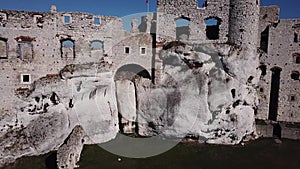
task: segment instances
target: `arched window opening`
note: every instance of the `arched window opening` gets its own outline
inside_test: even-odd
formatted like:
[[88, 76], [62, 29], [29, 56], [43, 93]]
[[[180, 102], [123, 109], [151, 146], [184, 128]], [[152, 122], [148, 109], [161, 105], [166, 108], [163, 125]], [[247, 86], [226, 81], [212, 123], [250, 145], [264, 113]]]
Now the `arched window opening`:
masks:
[[187, 40], [189, 38], [190, 34], [190, 29], [189, 27], [190, 23], [190, 19], [182, 17], [177, 19], [176, 20], [176, 39], [179, 40]]
[[91, 46], [91, 50], [102, 50], [103, 48], [103, 42], [99, 41], [92, 41], [91, 44], [90, 48]]
[[7, 39], [3, 38], [0, 37], [0, 59], [6, 59], [8, 56], [8, 50]]
[[299, 71], [292, 71], [291, 75], [291, 79], [295, 80], [299, 80], [300, 75]]
[[94, 57], [99, 57], [103, 55], [103, 42], [99, 41], [92, 41], [90, 45], [91, 51], [91, 56]]
[[73, 40], [69, 39], [64, 39], [66, 40], [62, 40], [61, 43], [61, 57], [64, 58], [75, 58], [75, 44]]
[[205, 18], [206, 30], [206, 35], [208, 40], [215, 40], [219, 39], [219, 37], [220, 27], [219, 29], [222, 20], [219, 18], [215, 17], [211, 17], [206, 19]]
[[300, 54], [298, 53], [294, 53], [293, 56], [295, 63], [300, 64]]
[[137, 119], [138, 113], [136, 110], [137, 106], [138, 90], [137, 86], [140, 84], [139, 79], [142, 78], [146, 78], [150, 79], [151, 78], [149, 73], [146, 69], [139, 65], [135, 64], [128, 64], [119, 68], [116, 72], [114, 77], [116, 88], [116, 94], [118, 110], [119, 114], [118, 113], [119, 125], [119, 129], [122, 134], [129, 135], [134, 135], [138, 136], [140, 127], [144, 125], [140, 123]]

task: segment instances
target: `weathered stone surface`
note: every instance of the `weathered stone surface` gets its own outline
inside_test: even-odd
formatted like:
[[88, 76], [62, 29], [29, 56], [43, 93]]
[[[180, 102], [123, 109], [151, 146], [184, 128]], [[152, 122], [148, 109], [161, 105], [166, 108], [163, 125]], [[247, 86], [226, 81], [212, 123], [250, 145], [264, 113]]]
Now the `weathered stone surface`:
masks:
[[[180, 92], [180, 100], [177, 111], [174, 116], [174, 124], [164, 131], [165, 136], [182, 136], [189, 134], [198, 136], [208, 143], [221, 144], [237, 144], [247, 135], [256, 135], [254, 115], [254, 108], [257, 104], [257, 99], [256, 92], [252, 85], [247, 83], [242, 77], [247, 77], [251, 75], [255, 76], [257, 70], [251, 68], [239, 66], [239, 74], [235, 75], [238, 66], [226, 67], [226, 72], [223, 66], [224, 62], [227, 58], [238, 58], [244, 62], [258, 65], [258, 59], [241, 59], [240, 55], [234, 52], [225, 52], [235, 50], [234, 47], [226, 46], [216, 46], [213, 50], [213, 46], [208, 46], [198, 47], [198, 50], [202, 49], [202, 52], [192, 51], [188, 45], [184, 47], [177, 46], [161, 53], [161, 57], [164, 62], [164, 74], [162, 84], [165, 84], [164, 80], [170, 79], [175, 80], [177, 87]], [[190, 53], [190, 56], [186, 57], [182, 53]], [[256, 58], [252, 54], [246, 58]], [[218, 60], [222, 55], [224, 60]], [[211, 51], [220, 51], [215, 53], [211, 53]], [[223, 61], [223, 64], [218, 63]]]
[[136, 93], [135, 86], [133, 82], [129, 80], [120, 80], [122, 81], [117, 81], [115, 82], [116, 86], [116, 94], [117, 98], [118, 110], [121, 125], [123, 126], [123, 132], [127, 134], [134, 133], [135, 123], [137, 117], [136, 108]]
[[[207, 0], [203, 5], [194, 0], [158, 0], [157, 13], [144, 16], [139, 26], [137, 20], [132, 21], [132, 32], [127, 32], [123, 29], [122, 20], [116, 17], [99, 16], [76, 12], [57, 12], [53, 6], [50, 13], [46, 12], [0, 11], [0, 48], [1, 82], [0, 91], [2, 95], [0, 109], [0, 167], [23, 156], [38, 155], [58, 149], [76, 125], [80, 125], [89, 137], [84, 144], [102, 143], [114, 139], [118, 132], [133, 133], [139, 136], [152, 136], [159, 135], [166, 138], [181, 138], [188, 135], [201, 142], [217, 144], [237, 144], [246, 139], [256, 138], [255, 117], [262, 120], [289, 122], [300, 122], [299, 105], [299, 73], [296, 69], [300, 61], [299, 47], [300, 23], [298, 19], [279, 20], [279, 7], [260, 7], [258, 0], [225, 0], [221, 2], [217, 0]], [[299, 130], [287, 124], [278, 124], [283, 137], [299, 139]], [[291, 77], [279, 79], [278, 98], [270, 95], [275, 92], [271, 87], [274, 69], [282, 71], [280, 77]], [[174, 24], [178, 18], [184, 19], [190, 23], [184, 27], [186, 35], [181, 39], [185, 42], [174, 41], [182, 29]], [[273, 136], [272, 127], [260, 127], [258, 131], [262, 135]], [[212, 18], [218, 24], [211, 27], [205, 22]], [[269, 103], [275, 98], [278, 102], [278, 109]], [[270, 108], [274, 108], [274, 119], [269, 118]], [[70, 23], [65, 22], [63, 17], [70, 17]], [[98, 47], [93, 46], [93, 42], [101, 43]], [[127, 72], [118, 73], [127, 67]], [[68, 167], [75, 166], [75, 156], [73, 163]], [[95, 23], [95, 19], [99, 19], [101, 23]], [[63, 45], [67, 41], [73, 45]], [[61, 156], [65, 160], [71, 157]], [[138, 68], [130, 71], [130, 67]]]
[[92, 67], [86, 70], [83, 65], [73, 65], [72, 74], [65, 70], [60, 72], [64, 80], [45, 77], [35, 82], [29, 96], [23, 97], [19, 101], [17, 116], [18, 116], [18, 125], [13, 128], [9, 129], [1, 136], [2, 140], [0, 147], [1, 151], [0, 156], [0, 164], [2, 165], [11, 162], [20, 157], [28, 155], [40, 155], [57, 149], [64, 141], [75, 126], [81, 124], [89, 137], [85, 143], [90, 144], [100, 143], [108, 141], [114, 138], [118, 131], [117, 105], [115, 97], [115, 89], [112, 75], [110, 72], [106, 72], [100, 67], [96, 69]]
[[80, 167], [76, 164], [80, 159], [80, 155], [84, 144], [84, 135], [85, 135], [82, 127], [80, 126], [75, 126], [75, 127], [70, 135], [62, 146], [58, 149], [57, 154], [57, 165], [59, 169], [71, 169]]
[[135, 81], [137, 94], [137, 98], [138, 110], [137, 109], [138, 134], [142, 136], [154, 136], [160, 134], [167, 128], [172, 125], [175, 119], [175, 113], [177, 113], [178, 105], [180, 102], [180, 94], [176, 87], [176, 83], [170, 79], [170, 81], [164, 83], [164, 85], [160, 85], [154, 86], [149, 79], [142, 78]]
[[1, 151], [0, 156], [0, 165], [11, 162], [20, 157], [27, 155], [37, 155], [46, 153], [59, 147], [64, 140], [67, 136], [69, 131], [69, 121], [66, 109], [64, 107], [61, 103], [48, 108], [48, 112], [37, 116], [32, 119], [27, 126], [22, 125], [18, 129], [11, 130], [1, 137], [2, 143], [1, 141], [0, 148]]

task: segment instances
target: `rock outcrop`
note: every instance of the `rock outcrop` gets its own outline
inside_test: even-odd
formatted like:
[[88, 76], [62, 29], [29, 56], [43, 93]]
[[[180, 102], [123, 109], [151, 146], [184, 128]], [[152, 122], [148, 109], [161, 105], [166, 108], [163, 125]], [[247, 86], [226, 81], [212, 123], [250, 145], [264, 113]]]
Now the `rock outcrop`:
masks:
[[[187, 136], [191, 136], [201, 142], [217, 144], [238, 144], [246, 137], [256, 137], [254, 113], [257, 106], [257, 97], [255, 89], [259, 72], [252, 65], [258, 65], [258, 58], [255, 54], [235, 46], [225, 45], [192, 45], [179, 42], [167, 43], [159, 56], [163, 63], [162, 75], [155, 78], [160, 78], [160, 83], [155, 84], [148, 78], [141, 73], [126, 79], [124, 75], [132, 75], [132, 73], [125, 73], [116, 78], [109, 63], [105, 62], [73, 65], [69, 65], [60, 71], [59, 76], [42, 78], [34, 83], [26, 93], [16, 93], [19, 98], [19, 103], [16, 107], [18, 123], [9, 129], [1, 136], [0, 153], [1, 165], [13, 161], [17, 158], [28, 155], [40, 155], [59, 148], [59, 166], [74, 167], [79, 158], [78, 154], [82, 147], [81, 141], [83, 130], [89, 138], [84, 144], [93, 144], [107, 142], [115, 138], [118, 132], [145, 137], [159, 136], [164, 138], [181, 139]], [[73, 132], [65, 145], [61, 146], [73, 130]], [[73, 145], [73, 133], [76, 144]]]
[[82, 127], [80, 126], [75, 126], [75, 127], [69, 137], [62, 146], [58, 149], [57, 154], [57, 165], [59, 169], [71, 169], [80, 167], [76, 164], [79, 161], [81, 152], [84, 144], [84, 132]]
[[[258, 60], [254, 53], [245, 55], [245, 50], [232, 46], [226, 45], [212, 46], [208, 45], [198, 46], [192, 46], [187, 44], [174, 42], [165, 45], [165, 50], [162, 51], [160, 56], [164, 67], [160, 84], [152, 85], [150, 80], [142, 78], [133, 81], [135, 84], [137, 111], [137, 131], [140, 136], [150, 136], [159, 135], [166, 138], [182, 138], [188, 135], [200, 139], [199, 142], [204, 142], [218, 144], [238, 144], [247, 136], [256, 137], [254, 112], [258, 102], [256, 95], [255, 86], [257, 82], [257, 70], [244, 65], [258, 65]], [[134, 110], [130, 112], [134, 114]], [[132, 102], [132, 96], [130, 102]]]

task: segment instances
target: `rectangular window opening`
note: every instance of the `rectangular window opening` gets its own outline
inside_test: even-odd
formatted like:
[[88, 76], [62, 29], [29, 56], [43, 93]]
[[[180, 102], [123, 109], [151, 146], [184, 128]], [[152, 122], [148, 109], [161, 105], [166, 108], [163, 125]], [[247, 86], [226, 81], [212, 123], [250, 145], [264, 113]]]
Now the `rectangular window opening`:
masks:
[[65, 24], [69, 24], [71, 21], [71, 17], [66, 15], [65, 17], [64, 15], [64, 22]]
[[297, 32], [295, 32], [294, 35], [294, 42], [299, 42], [299, 37]]
[[143, 47], [140, 49], [140, 53], [143, 55], [147, 54], [146, 53], [146, 49], [147, 48]]
[[94, 18], [94, 24], [96, 25], [100, 25], [101, 21], [100, 18]]
[[19, 58], [24, 61], [30, 61], [28, 62], [32, 61], [33, 57], [33, 44], [29, 42], [19, 42], [18, 45], [18, 50]]
[[0, 39], [0, 59], [7, 59], [8, 53], [7, 39], [1, 38]]
[[130, 48], [129, 47], [125, 47], [125, 48], [124, 50], [125, 54], [129, 54], [130, 52]]
[[21, 83], [24, 84], [30, 84], [31, 82], [31, 75], [29, 74], [22, 74], [21, 77]]
[[296, 99], [294, 95], [290, 96], [290, 101], [295, 101]]
[[264, 51], [266, 53], [268, 53], [269, 39], [269, 26], [261, 33], [260, 48], [260, 49]]

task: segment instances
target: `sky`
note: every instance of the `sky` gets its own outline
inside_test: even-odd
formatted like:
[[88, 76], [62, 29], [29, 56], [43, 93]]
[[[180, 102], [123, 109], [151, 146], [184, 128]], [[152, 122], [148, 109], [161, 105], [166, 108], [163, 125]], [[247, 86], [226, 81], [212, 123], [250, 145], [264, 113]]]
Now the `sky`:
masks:
[[[117, 16], [121, 17], [132, 14], [136, 13], [147, 12], [146, 0], [0, 0], [1, 1], [0, 9], [5, 10], [13, 10], [36, 11], [50, 11], [50, 5], [56, 5], [58, 11], [63, 12], [74, 12], [78, 11], [82, 12], [86, 12], [94, 14], [113, 16]], [[281, 11], [280, 18], [300, 18], [300, 0], [261, 0], [261, 5], [277, 5], [281, 7]], [[156, 0], [149, 0], [150, 8], [150, 12], [156, 11]]]

